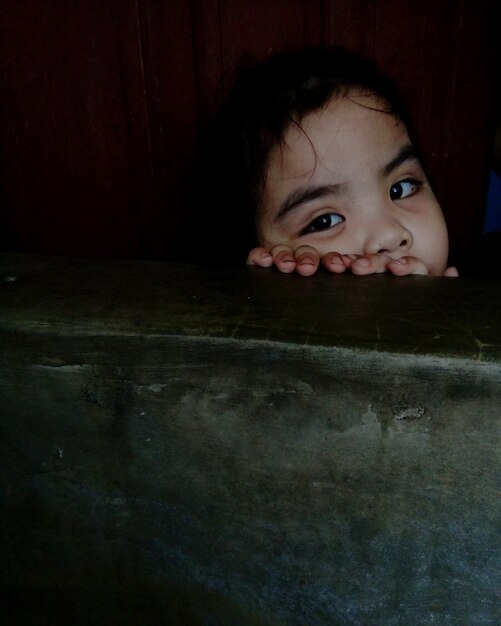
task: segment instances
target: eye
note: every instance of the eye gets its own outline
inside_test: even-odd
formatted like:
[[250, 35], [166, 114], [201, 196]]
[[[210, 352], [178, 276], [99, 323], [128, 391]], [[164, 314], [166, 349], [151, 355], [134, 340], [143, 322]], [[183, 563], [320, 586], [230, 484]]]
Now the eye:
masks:
[[313, 233], [322, 231], [327, 230], [345, 221], [344, 217], [336, 213], [327, 213], [321, 215], [313, 220], [302, 232], [301, 234]]
[[398, 182], [391, 186], [390, 191], [390, 196], [391, 200], [396, 200], [405, 198], [413, 195], [421, 184], [419, 181], [411, 179], [407, 179]]

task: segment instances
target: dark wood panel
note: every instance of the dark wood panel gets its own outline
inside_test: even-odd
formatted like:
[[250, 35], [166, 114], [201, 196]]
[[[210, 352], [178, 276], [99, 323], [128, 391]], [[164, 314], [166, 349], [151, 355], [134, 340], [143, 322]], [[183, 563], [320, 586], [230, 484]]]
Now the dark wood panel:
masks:
[[374, 26], [377, 4], [374, 0], [370, 1], [330, 0], [326, 0], [328, 7], [328, 43], [336, 44], [372, 57], [374, 53]]
[[223, 67], [227, 67], [238, 61], [243, 51], [251, 51], [258, 59], [285, 48], [321, 44], [323, 37], [323, 3], [316, 0], [308, 2], [304, 0], [276, 0], [272, 2], [264, 0], [220, 0], [220, 13], [222, 41]]
[[184, 200], [186, 193], [186, 178], [197, 127], [197, 114], [195, 92], [193, 53], [191, 2], [183, 2], [155, 0], [143, 0], [138, 3], [140, 20], [146, 101], [153, 167], [152, 198], [147, 211], [141, 212], [141, 222], [144, 241], [144, 257], [170, 260], [175, 253], [179, 228], [184, 216]]
[[191, 4], [193, 52], [194, 62], [194, 81], [197, 109], [197, 121], [202, 121], [210, 108], [223, 73], [222, 44], [222, 34], [220, 20], [220, 0], [193, 0]]
[[437, 158], [437, 172], [439, 179], [437, 190], [450, 224], [451, 239], [460, 256], [466, 256], [471, 248], [472, 237], [483, 228], [488, 182], [495, 128], [495, 81], [499, 82], [500, 76], [495, 57], [495, 40], [500, 23], [496, 18], [495, 2], [480, 0], [473, 2], [462, 0], [455, 4], [454, 27], [451, 39], [450, 74], [447, 80], [449, 87], [443, 122], [443, 132]]
[[[137, 193], [132, 155], [136, 150], [143, 152], [136, 142], [144, 106], [132, 89], [140, 76], [138, 39], [134, 1], [102, 2], [95, 0], [60, 2], [56, 0], [30, 1], [7, 0], [2, 3], [0, 21], [0, 62], [4, 86], [1, 133], [4, 207], [4, 216], [10, 240], [8, 246], [27, 251], [82, 255], [135, 255], [139, 253], [136, 213]], [[131, 53], [122, 58], [125, 39]]]

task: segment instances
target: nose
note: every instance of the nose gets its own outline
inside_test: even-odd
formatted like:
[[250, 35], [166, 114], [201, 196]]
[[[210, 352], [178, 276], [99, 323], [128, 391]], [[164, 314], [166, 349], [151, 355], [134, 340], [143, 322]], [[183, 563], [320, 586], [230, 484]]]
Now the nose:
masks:
[[397, 254], [403, 254], [411, 248], [413, 243], [412, 233], [397, 220], [389, 216], [385, 218], [381, 217], [376, 224], [372, 226], [368, 233], [364, 248], [364, 253], [369, 254], [384, 253], [391, 256]]

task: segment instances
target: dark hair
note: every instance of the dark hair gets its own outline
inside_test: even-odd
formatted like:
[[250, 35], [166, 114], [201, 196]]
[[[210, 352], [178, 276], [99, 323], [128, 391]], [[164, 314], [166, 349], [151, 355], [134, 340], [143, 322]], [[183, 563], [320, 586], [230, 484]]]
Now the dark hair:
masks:
[[381, 99], [382, 109], [402, 120], [409, 130], [409, 119], [395, 85], [381, 73], [372, 61], [339, 47], [325, 49], [309, 49], [277, 53], [260, 63], [249, 66], [241, 70], [227, 99], [212, 118], [201, 136], [194, 165], [191, 185], [195, 227], [201, 237], [196, 244], [204, 262], [243, 262], [251, 248], [256, 245], [256, 227], [270, 149], [283, 142], [286, 132], [292, 124], [300, 126], [305, 115], [324, 106], [333, 96], [342, 97], [355, 89]]

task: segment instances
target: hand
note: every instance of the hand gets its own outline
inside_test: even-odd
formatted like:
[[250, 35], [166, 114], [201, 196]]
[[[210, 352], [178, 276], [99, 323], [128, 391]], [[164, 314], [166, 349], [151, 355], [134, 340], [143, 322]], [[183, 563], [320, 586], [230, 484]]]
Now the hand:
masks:
[[[277, 245], [268, 250], [262, 247], [254, 248], [248, 255], [247, 264], [268, 268], [274, 266], [282, 273], [291, 273], [295, 271], [301, 276], [312, 276], [321, 266], [331, 273], [342, 273], [348, 270], [357, 275], [365, 275], [377, 273], [390, 273], [397, 276], [416, 275], [428, 275], [429, 271], [425, 264], [418, 258], [409, 256], [393, 259], [384, 254], [354, 255], [342, 255], [336, 252], [330, 252], [325, 255], [321, 256], [315, 248], [305, 245], [301, 246], [294, 250], [287, 245]], [[445, 270], [443, 275], [449, 277], [457, 277], [458, 273], [456, 267], [450, 267]]]
[[305, 245], [300, 246], [294, 250], [288, 246], [284, 245], [277, 245], [268, 250], [261, 247], [254, 248], [249, 254], [247, 258], [247, 265], [254, 265], [267, 268], [274, 266], [282, 273], [291, 273], [295, 271], [302, 276], [311, 276], [317, 271], [320, 265], [324, 266], [328, 271], [335, 273], [344, 273], [349, 266], [350, 260], [343, 260], [343, 256], [335, 252], [331, 252], [321, 257], [319, 253], [315, 248]]
[[[419, 258], [411, 256], [404, 256], [397, 259], [393, 259], [385, 254], [371, 254], [367, 255], [344, 255], [351, 259], [350, 269], [352, 273], [359, 275], [364, 275], [376, 273], [390, 273], [396, 276], [421, 275], [429, 275], [429, 271], [426, 265]], [[454, 267], [449, 267], [444, 270], [443, 276], [448, 277], [458, 277], [458, 270]]]

